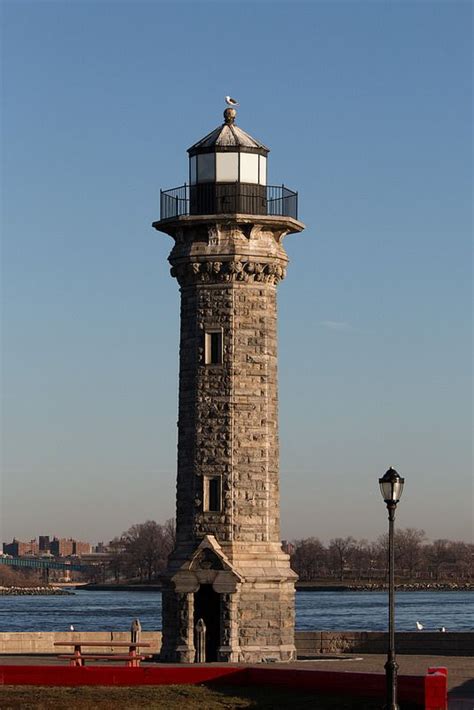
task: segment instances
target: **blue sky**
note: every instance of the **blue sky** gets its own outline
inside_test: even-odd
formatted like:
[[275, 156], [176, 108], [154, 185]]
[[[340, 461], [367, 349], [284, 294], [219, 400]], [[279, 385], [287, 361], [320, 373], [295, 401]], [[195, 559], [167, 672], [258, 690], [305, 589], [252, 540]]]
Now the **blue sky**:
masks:
[[174, 514], [179, 296], [166, 261], [172, 241], [149, 226], [159, 215], [158, 190], [182, 184], [187, 177], [187, 148], [221, 122], [224, 94], [239, 98], [238, 124], [270, 147], [269, 182], [297, 189], [306, 230], [285, 240], [291, 263], [286, 280], [279, 287], [279, 343], [282, 537], [353, 535], [373, 539], [385, 531], [386, 519], [376, 480], [392, 464], [407, 480], [398, 515], [399, 525], [424, 528], [430, 538], [472, 539], [473, 518], [471, 375], [472, 346], [471, 241], [472, 8], [469, 2], [52, 2], [3, 0], [3, 13], [2, 444], [2, 538], [28, 538], [41, 533], [107, 540], [137, 522], [151, 518], [163, 521]]

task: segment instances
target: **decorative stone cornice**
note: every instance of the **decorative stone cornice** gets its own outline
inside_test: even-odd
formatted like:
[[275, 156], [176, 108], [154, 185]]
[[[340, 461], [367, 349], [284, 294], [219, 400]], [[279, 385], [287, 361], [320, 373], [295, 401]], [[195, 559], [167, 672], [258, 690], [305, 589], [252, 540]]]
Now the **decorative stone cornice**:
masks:
[[306, 227], [303, 223], [291, 217], [266, 215], [254, 215], [229, 213], [216, 215], [184, 215], [171, 219], [155, 221], [152, 225], [156, 230], [167, 234], [177, 241], [183, 238], [184, 233], [202, 226], [205, 230], [210, 223], [217, 224], [224, 228], [231, 226], [237, 226], [246, 230], [248, 238], [255, 226], [275, 232], [275, 238], [278, 242], [286, 235], [300, 232]]
[[181, 286], [203, 283], [212, 283], [221, 284], [227, 282], [255, 282], [277, 284], [286, 276], [286, 269], [283, 264], [272, 262], [242, 261], [214, 261], [206, 260], [174, 264], [170, 270], [171, 276], [176, 278]]

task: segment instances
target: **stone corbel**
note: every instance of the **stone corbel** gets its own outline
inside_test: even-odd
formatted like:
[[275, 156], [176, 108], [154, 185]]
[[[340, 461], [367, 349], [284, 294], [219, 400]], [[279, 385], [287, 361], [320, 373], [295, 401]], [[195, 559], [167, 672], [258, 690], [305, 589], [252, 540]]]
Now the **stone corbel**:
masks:
[[274, 226], [272, 229], [272, 233], [274, 237], [276, 242], [280, 245], [283, 240], [283, 238], [289, 234], [291, 230], [284, 228], [276, 229]]
[[216, 246], [219, 244], [221, 235], [220, 230], [219, 223], [209, 225], [208, 230], [208, 242], [209, 246]]
[[255, 225], [251, 223], [241, 223], [243, 224], [239, 224], [239, 228], [243, 235], [249, 240], [254, 236], [253, 231], [255, 227]]
[[242, 578], [233, 572], [227, 570], [223, 571], [218, 571], [212, 585], [215, 592], [219, 594], [234, 594], [237, 590], [241, 582]]
[[194, 572], [186, 570], [176, 572], [172, 579], [176, 593], [181, 594], [194, 594], [199, 588], [199, 581], [196, 574]]
[[250, 223], [239, 223], [239, 228], [244, 235], [249, 240], [257, 240], [264, 234], [270, 233], [277, 243], [280, 244], [283, 239], [290, 231], [289, 229], [282, 226], [279, 229], [274, 225], [270, 228], [264, 224], [257, 224], [249, 222]]

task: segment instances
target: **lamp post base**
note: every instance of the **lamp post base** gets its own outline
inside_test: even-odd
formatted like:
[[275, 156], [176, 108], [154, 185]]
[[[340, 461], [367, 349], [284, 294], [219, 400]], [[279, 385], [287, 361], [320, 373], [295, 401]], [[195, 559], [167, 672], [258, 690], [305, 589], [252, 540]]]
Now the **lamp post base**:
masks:
[[399, 710], [399, 706], [397, 702], [397, 672], [399, 667], [395, 659], [389, 656], [389, 657], [384, 667], [386, 672], [386, 695], [387, 701], [384, 707], [385, 710]]

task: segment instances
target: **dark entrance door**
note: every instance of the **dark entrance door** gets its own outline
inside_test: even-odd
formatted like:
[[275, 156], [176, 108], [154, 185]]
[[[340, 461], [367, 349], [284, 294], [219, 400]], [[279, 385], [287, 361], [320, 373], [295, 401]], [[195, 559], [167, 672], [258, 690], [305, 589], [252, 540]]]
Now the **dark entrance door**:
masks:
[[211, 584], [203, 584], [194, 595], [194, 627], [199, 619], [203, 619], [206, 627], [206, 662], [213, 662], [218, 660], [218, 648], [220, 644], [220, 595], [215, 592]]

